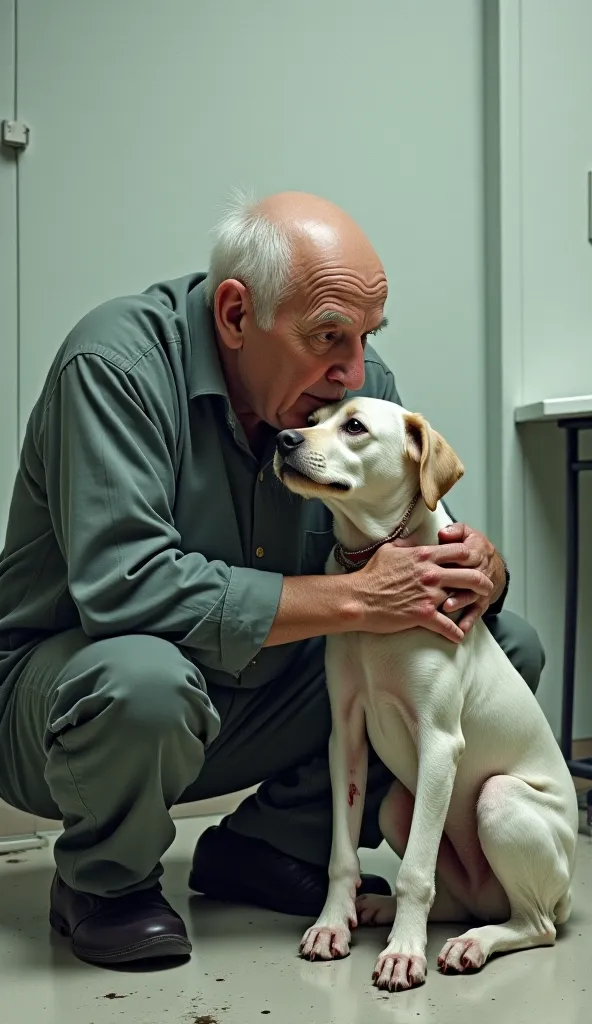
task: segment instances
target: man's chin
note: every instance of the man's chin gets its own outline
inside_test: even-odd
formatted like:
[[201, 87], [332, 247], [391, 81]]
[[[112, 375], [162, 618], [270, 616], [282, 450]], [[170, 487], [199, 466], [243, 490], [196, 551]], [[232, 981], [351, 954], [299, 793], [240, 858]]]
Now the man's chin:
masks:
[[309, 418], [315, 411], [328, 405], [335, 404], [338, 400], [322, 399], [303, 393], [297, 401], [279, 417], [281, 425], [281, 429], [301, 429], [308, 425]]
[[299, 430], [307, 427], [311, 411], [302, 411], [295, 405], [278, 416], [278, 429], [281, 430], [289, 429], [294, 430]]

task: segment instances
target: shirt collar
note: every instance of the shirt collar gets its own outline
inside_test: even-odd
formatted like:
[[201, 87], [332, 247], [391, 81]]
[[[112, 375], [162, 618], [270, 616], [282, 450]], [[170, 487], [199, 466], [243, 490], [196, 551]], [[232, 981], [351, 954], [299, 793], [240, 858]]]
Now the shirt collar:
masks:
[[205, 274], [190, 291], [187, 300], [187, 312], [191, 352], [189, 391], [189, 399], [205, 395], [218, 395], [226, 399], [229, 405], [228, 390], [221, 365], [215, 331], [214, 316], [206, 304], [205, 291]]

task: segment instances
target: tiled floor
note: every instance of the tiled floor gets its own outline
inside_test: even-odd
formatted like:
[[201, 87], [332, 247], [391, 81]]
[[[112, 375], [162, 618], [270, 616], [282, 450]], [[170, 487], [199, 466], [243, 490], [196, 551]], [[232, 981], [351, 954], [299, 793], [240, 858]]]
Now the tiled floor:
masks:
[[[186, 885], [189, 862], [197, 832], [212, 823], [212, 818], [180, 821], [177, 840], [166, 859], [165, 892], [186, 919], [195, 948], [191, 961], [177, 969], [150, 973], [106, 970], [84, 965], [71, 956], [67, 942], [49, 934], [47, 922], [48, 890], [53, 870], [50, 849], [0, 856], [0, 1024], [117, 1024], [253, 1024], [268, 1018], [271, 1024], [421, 1024], [421, 1019], [447, 1024], [530, 1024], [583, 1024], [592, 1020], [592, 840], [581, 838], [574, 892], [575, 912], [557, 947], [513, 954], [490, 962], [481, 974], [467, 977], [440, 976], [435, 968], [436, 956], [450, 928], [431, 927], [428, 954], [429, 972], [426, 986], [410, 993], [385, 995], [372, 988], [370, 977], [375, 958], [385, 940], [385, 929], [358, 931], [352, 955], [347, 960], [327, 965], [300, 961], [296, 951], [305, 920], [249, 909], [212, 904], [189, 894]], [[364, 865], [392, 876], [395, 864], [388, 849], [364, 854]]]

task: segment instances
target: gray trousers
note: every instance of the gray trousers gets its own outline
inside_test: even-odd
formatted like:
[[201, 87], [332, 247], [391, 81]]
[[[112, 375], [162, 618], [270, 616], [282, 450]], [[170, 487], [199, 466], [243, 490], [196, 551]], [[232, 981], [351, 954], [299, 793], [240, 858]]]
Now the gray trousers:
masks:
[[[0, 796], [11, 805], [37, 815], [63, 819], [65, 829], [55, 844], [56, 863], [63, 880], [72, 887], [99, 895], [114, 896], [153, 885], [161, 873], [160, 859], [176, 834], [169, 812], [173, 804], [216, 796], [267, 781], [232, 814], [229, 827], [244, 835], [261, 839], [290, 855], [321, 865], [328, 863], [331, 834], [331, 798], [327, 751], [331, 719], [324, 678], [322, 641], [307, 642], [288, 676], [257, 690], [206, 686], [202, 675], [174, 644], [154, 636], [136, 635], [92, 641], [79, 629], [51, 637], [40, 645], [22, 671], [0, 724]], [[494, 637], [534, 691], [545, 659], [536, 633], [528, 624], [508, 611], [488, 623]], [[379, 843], [378, 808], [393, 776], [371, 755], [361, 846], [376, 847]]]

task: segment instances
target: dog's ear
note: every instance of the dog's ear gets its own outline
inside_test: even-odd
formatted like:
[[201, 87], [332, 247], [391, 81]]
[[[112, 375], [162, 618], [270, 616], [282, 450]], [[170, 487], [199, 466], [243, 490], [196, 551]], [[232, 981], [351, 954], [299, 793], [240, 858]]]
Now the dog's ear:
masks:
[[444, 438], [433, 429], [421, 414], [405, 414], [406, 451], [409, 458], [419, 464], [419, 478], [421, 494], [428, 509], [434, 512], [438, 502], [464, 474], [464, 467], [454, 451]]

